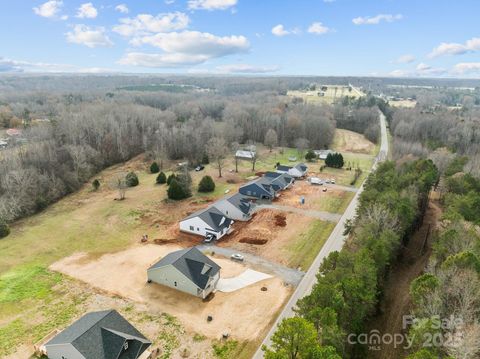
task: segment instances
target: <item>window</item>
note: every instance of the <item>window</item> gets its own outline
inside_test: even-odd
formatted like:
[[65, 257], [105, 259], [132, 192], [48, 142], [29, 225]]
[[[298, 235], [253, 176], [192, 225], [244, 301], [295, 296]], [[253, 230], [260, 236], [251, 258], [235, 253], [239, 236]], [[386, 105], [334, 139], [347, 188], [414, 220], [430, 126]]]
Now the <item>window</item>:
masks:
[[192, 226], [190, 226], [190, 230], [193, 231], [194, 231], [194, 227]]
[[175, 280], [174, 285], [176, 288], [177, 286], [177, 282]]
[[201, 231], [200, 230], [197, 226], [197, 231]]

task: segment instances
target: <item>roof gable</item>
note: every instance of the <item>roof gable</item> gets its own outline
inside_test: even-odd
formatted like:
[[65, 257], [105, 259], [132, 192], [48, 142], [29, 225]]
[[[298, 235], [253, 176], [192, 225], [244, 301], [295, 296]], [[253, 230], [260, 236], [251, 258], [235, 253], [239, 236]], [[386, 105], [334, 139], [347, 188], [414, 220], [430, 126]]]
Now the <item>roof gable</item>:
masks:
[[[48, 345], [63, 344], [71, 344], [86, 358], [112, 359], [117, 358], [122, 349], [123, 344], [127, 340], [138, 342], [138, 350], [129, 357], [135, 359], [152, 343], [144, 336], [115, 310], [105, 311], [88, 313], [75, 322], [60, 333], [46, 344], [48, 351]], [[117, 353], [113, 356], [112, 357], [112, 353]]]
[[192, 248], [182, 250], [170, 253], [159, 261], [149, 268], [149, 270], [166, 266], [167, 265], [172, 265], [185, 276], [201, 289], [204, 289], [208, 283], [210, 278], [216, 275], [219, 271], [221, 267], [206, 256], [196, 248], [192, 246]]

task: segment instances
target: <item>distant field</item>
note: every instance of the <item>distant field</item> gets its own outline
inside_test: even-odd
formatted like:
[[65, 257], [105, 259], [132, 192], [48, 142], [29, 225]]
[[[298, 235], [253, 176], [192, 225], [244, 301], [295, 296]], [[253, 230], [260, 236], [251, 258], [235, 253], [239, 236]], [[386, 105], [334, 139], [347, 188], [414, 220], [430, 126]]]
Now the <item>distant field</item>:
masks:
[[353, 87], [346, 86], [328, 85], [324, 85], [328, 88], [324, 91], [321, 90], [322, 86], [318, 86], [318, 89], [313, 91], [288, 91], [286, 95], [293, 97], [298, 97], [303, 99], [306, 103], [319, 104], [321, 103], [332, 104], [346, 96], [350, 97], [357, 98], [365, 96], [365, 94], [358, 89]]
[[412, 100], [400, 100], [396, 101], [394, 100], [389, 100], [388, 102], [390, 106], [398, 108], [413, 108], [416, 106], [417, 102], [418, 101]]

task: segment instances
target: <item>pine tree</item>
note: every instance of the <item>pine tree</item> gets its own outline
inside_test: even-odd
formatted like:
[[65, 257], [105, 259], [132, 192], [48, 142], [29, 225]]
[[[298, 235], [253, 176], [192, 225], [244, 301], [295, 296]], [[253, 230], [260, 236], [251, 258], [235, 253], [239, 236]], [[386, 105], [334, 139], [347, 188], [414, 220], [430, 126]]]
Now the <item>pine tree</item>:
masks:
[[156, 179], [156, 183], [159, 184], [164, 184], [168, 181], [167, 180], [166, 176], [164, 172], [160, 172]]
[[176, 179], [176, 175], [173, 173], [169, 175], [166, 181], [167, 185], [170, 185], [172, 180], [175, 179]]
[[138, 177], [135, 172], [129, 172], [126, 176], [126, 183], [128, 187], [134, 187], [138, 185], [139, 183]]
[[213, 192], [215, 189], [215, 184], [212, 178], [212, 177], [207, 175], [202, 178], [198, 186], [198, 191], [201, 192]]
[[157, 162], [153, 162], [150, 167], [150, 171], [152, 174], [157, 173], [161, 170], [160, 169]]
[[167, 193], [169, 199], [178, 200], [184, 199], [187, 197], [182, 187], [177, 181], [174, 177], [170, 183]]

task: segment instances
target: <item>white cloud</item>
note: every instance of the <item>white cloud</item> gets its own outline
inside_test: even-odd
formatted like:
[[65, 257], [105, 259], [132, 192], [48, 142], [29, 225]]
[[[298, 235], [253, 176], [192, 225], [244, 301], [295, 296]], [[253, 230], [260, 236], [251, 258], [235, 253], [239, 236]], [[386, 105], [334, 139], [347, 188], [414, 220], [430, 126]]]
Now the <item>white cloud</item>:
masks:
[[325, 26], [320, 22], [314, 22], [309, 26], [308, 31], [310, 33], [321, 35], [325, 34], [331, 31], [332, 30]]
[[202, 55], [196, 55], [175, 53], [171, 54], [156, 54], [136, 52], [130, 52], [118, 61], [119, 64], [155, 68], [173, 68], [192, 65], [196, 65], [204, 62], [208, 60], [208, 56]]
[[174, 1], [176, 0], [165, 0], [165, 2], [164, 0], [165, 4], [170, 5], [176, 2]]
[[231, 64], [227, 65], [224, 65], [216, 67], [217, 72], [224, 73], [233, 73], [250, 74], [271, 73], [280, 70], [280, 66], [258, 66], [246, 64]]
[[105, 32], [105, 27], [89, 27], [85, 25], [80, 24], [74, 26], [73, 31], [66, 33], [67, 41], [71, 43], [80, 44], [84, 45], [91, 48], [100, 47], [105, 47], [112, 46], [113, 42], [109, 39]]
[[430, 58], [433, 58], [446, 55], [461, 55], [469, 52], [473, 52], [480, 51], [480, 38], [472, 38], [463, 44], [457, 43], [442, 43], [438, 46], [432, 50], [432, 51], [429, 55]]
[[62, 73], [66, 72], [73, 73], [100, 73], [113, 72], [113, 70], [111, 69], [94, 67], [90, 68], [85, 68], [67, 64], [44, 63], [40, 62], [21, 61], [4, 58], [0, 58], [0, 72], [24, 72], [47, 73]]
[[275, 36], [284, 36], [289, 34], [289, 33], [284, 27], [282, 24], [277, 24], [279, 25], [274, 26], [271, 31]]
[[412, 70], [401, 70], [397, 69], [389, 73], [390, 76], [395, 77], [438, 77], [446, 74], [449, 72], [443, 68], [436, 68], [424, 63], [420, 63]]
[[63, 5], [63, 1], [51, 0], [44, 3], [37, 7], [33, 8], [34, 13], [40, 16], [48, 18], [55, 18], [60, 11]]
[[98, 13], [97, 9], [95, 8], [91, 2], [89, 3], [85, 3], [83, 4], [78, 8], [76, 17], [79, 18], [88, 18], [92, 19], [97, 17]]
[[113, 27], [113, 31], [127, 37], [145, 35], [151, 33], [160, 33], [178, 30], [182, 30], [188, 27], [190, 20], [187, 14], [180, 12], [175, 12], [173, 13], [166, 13], [155, 16], [148, 14], [140, 14], [133, 18], [126, 18], [120, 19], [120, 24]]
[[209, 33], [204, 33], [196, 31], [184, 31], [182, 32], [160, 33], [154, 35], [141, 37], [134, 39], [133, 44], [138, 45], [147, 44], [161, 49], [169, 53], [196, 54], [204, 54], [213, 57], [217, 57], [242, 52], [246, 52], [249, 48], [249, 41], [243, 36], [236, 36], [236, 35], [220, 37]]
[[127, 5], [125, 4], [120, 4], [115, 7], [115, 10], [121, 13], [125, 14], [129, 13], [129, 9]]
[[459, 75], [472, 74], [480, 74], [480, 62], [473, 63], [471, 62], [469, 63], [460, 63], [456, 64], [453, 68], [452, 73]]
[[157, 54], [153, 54], [138, 52], [133, 52], [127, 53], [118, 63], [138, 66], [151, 67], [176, 67], [199, 64], [211, 59], [248, 51], [250, 45], [247, 39], [243, 36], [228, 36], [220, 37], [209, 33], [205, 33], [194, 31], [186, 31], [182, 32], [160, 33], [154, 35], [135, 38], [132, 42], [135, 45], [149, 45], [162, 49], [163, 53]]
[[398, 59], [397, 59], [394, 61], [395, 63], [406, 64], [414, 62], [416, 60], [415, 56], [408, 54], [400, 56]]
[[188, 3], [188, 8], [192, 10], [210, 10], [208, 11], [217, 10], [224, 10], [234, 6], [237, 4], [237, 0], [189, 0]]
[[395, 15], [389, 14], [380, 14], [373, 17], [358, 17], [353, 19], [352, 22], [356, 25], [375, 25], [380, 23], [381, 22], [389, 22], [389, 23], [400, 20], [404, 17], [400, 14]]

